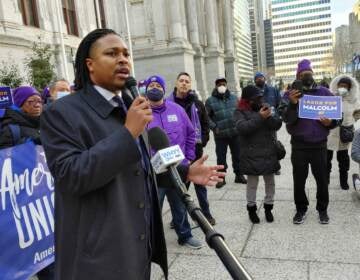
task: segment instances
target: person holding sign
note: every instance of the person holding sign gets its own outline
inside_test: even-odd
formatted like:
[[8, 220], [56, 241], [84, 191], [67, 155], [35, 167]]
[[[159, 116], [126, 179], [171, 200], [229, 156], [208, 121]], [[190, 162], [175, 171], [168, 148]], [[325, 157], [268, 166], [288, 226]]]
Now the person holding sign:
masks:
[[327, 179], [327, 139], [330, 129], [334, 128], [339, 125], [340, 121], [321, 117], [318, 119], [307, 119], [299, 117], [299, 101], [304, 94], [314, 96], [333, 96], [331, 92], [326, 88], [317, 85], [314, 80], [310, 61], [305, 59], [299, 62], [296, 77], [301, 84], [301, 88], [296, 87], [285, 93], [281, 104], [279, 110], [286, 125], [287, 130], [291, 137], [292, 152], [291, 157], [293, 168], [294, 198], [296, 207], [296, 213], [293, 219], [293, 224], [301, 224], [304, 222], [309, 203], [306, 195], [305, 188], [306, 181], [310, 165], [311, 169], [316, 181], [317, 189], [317, 203], [316, 208], [319, 214], [319, 223], [324, 224], [329, 223], [329, 217], [327, 211], [329, 200], [329, 195]]
[[330, 85], [330, 90], [336, 95], [342, 97], [343, 119], [341, 126], [331, 131], [328, 140], [328, 178], [328, 183], [330, 180], [330, 176], [332, 165], [331, 163], [334, 151], [336, 152], [340, 176], [340, 185], [343, 190], [349, 190], [348, 179], [348, 173], [350, 165], [350, 160], [348, 152], [349, 144], [352, 142], [354, 134], [354, 123], [360, 118], [359, 85], [355, 78], [347, 75], [339, 75], [333, 79]]
[[[156, 262], [161, 266], [167, 280], [167, 254], [154, 172], [150, 164], [148, 138], [145, 128], [153, 119], [150, 103], [143, 97], [135, 97], [136, 93], [131, 96], [125, 86], [125, 81], [129, 78], [131, 67], [128, 48], [121, 37], [112, 29], [96, 29], [85, 36], [78, 47], [75, 64], [75, 84], [77, 92], [66, 96], [53, 103], [43, 114], [41, 120], [41, 138], [49, 168], [55, 180], [55, 280], [87, 280], [150, 279], [151, 262]], [[205, 156], [190, 166], [182, 166], [180, 172], [185, 180], [207, 185], [215, 185], [225, 175], [219, 171], [223, 166], [204, 166]]]

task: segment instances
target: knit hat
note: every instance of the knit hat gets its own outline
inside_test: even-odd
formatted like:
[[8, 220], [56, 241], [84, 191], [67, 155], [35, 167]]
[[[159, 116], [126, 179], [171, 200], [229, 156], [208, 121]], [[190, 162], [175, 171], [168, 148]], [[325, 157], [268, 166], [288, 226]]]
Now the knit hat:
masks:
[[340, 83], [347, 84], [349, 89], [351, 89], [352, 85], [352, 83], [351, 79], [347, 77], [344, 77], [340, 79], [338, 83], [339, 86]]
[[313, 72], [311, 65], [311, 61], [307, 59], [305, 59], [301, 60], [298, 64], [297, 73], [296, 72], [297, 78], [302, 72], [307, 71], [311, 71]]
[[256, 97], [263, 96], [263, 94], [261, 90], [257, 87], [252, 85], [249, 85], [244, 88], [243, 88], [241, 97], [242, 99], [251, 100], [255, 98]]
[[48, 99], [50, 96], [50, 89], [47, 85], [43, 90], [42, 94], [41, 95], [41, 96], [44, 101]]
[[20, 86], [13, 91], [13, 96], [14, 104], [18, 107], [20, 108], [28, 98], [34, 95], [41, 97], [41, 96], [35, 88], [30, 86]]
[[265, 77], [264, 73], [260, 72], [256, 72], [255, 76], [254, 77], [254, 82], [257, 78], [261, 78], [261, 77], [265, 78]]
[[153, 75], [155, 76], [152, 76], [147, 79], [146, 86], [146, 91], [147, 89], [150, 84], [150, 83], [155, 82], [159, 83], [163, 89], [164, 93], [165, 91], [165, 81], [163, 77], [157, 75]]
[[215, 85], [218, 85], [219, 82], [223, 82], [227, 83], [227, 81], [225, 77], [220, 77], [215, 80]]

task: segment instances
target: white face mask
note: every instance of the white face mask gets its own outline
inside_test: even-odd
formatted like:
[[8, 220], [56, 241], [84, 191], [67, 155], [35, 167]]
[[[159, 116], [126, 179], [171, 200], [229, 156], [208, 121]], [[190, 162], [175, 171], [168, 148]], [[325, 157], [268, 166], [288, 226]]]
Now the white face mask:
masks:
[[217, 90], [220, 94], [224, 94], [226, 92], [227, 88], [224, 86], [219, 86], [217, 89]]
[[71, 93], [67, 91], [59, 91], [58, 93], [57, 91], [56, 99], [59, 99]]
[[349, 93], [348, 89], [341, 87], [342, 88], [338, 88], [338, 90], [337, 90], [340, 96], [345, 96]]

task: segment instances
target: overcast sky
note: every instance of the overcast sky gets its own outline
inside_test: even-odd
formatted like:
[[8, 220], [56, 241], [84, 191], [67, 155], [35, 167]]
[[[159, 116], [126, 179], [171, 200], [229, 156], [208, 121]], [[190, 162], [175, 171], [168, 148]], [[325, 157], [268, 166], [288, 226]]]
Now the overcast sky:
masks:
[[348, 16], [350, 12], [352, 12], [354, 6], [356, 2], [356, 0], [332, 0], [332, 27], [335, 32], [335, 28], [343, 24], [349, 25], [348, 24]]

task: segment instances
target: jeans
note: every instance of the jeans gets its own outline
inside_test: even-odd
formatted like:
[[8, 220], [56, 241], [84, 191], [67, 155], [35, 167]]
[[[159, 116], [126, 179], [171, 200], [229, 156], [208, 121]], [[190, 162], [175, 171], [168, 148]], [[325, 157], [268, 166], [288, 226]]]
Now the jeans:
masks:
[[[247, 189], [246, 193], [247, 199], [247, 205], [250, 206], [255, 206], [256, 204], [256, 196], [259, 179], [260, 176], [247, 175]], [[274, 205], [275, 187], [275, 181], [274, 174], [269, 174], [271, 175], [263, 175], [263, 177], [265, 184], [265, 193], [264, 204]]]
[[240, 175], [240, 168], [239, 164], [240, 160], [240, 155], [239, 157], [240, 150], [238, 138], [237, 136], [230, 138], [215, 138], [217, 162], [218, 165], [224, 165], [224, 170], [226, 171], [228, 167], [226, 158], [227, 154], [227, 150], [228, 146], [230, 147], [232, 162], [233, 170], [236, 175]]
[[188, 218], [186, 208], [180, 197], [173, 188], [164, 188], [158, 187], [159, 200], [161, 209], [162, 209], [165, 196], [166, 195], [169, 203], [173, 219], [173, 221], [178, 238], [178, 243], [181, 244], [188, 240], [191, 236], [192, 238], [190, 223], [189, 225]]
[[306, 212], [309, 204], [306, 194], [305, 190], [305, 186], [306, 180], [308, 176], [309, 166], [310, 164], [312, 173], [316, 181], [317, 188], [317, 192], [316, 196], [317, 200], [316, 210], [321, 211], [327, 210], [328, 205], [329, 201], [329, 194], [327, 180], [327, 148], [319, 148], [317, 149], [292, 149], [291, 159], [293, 167], [294, 196], [295, 203], [297, 211]]

